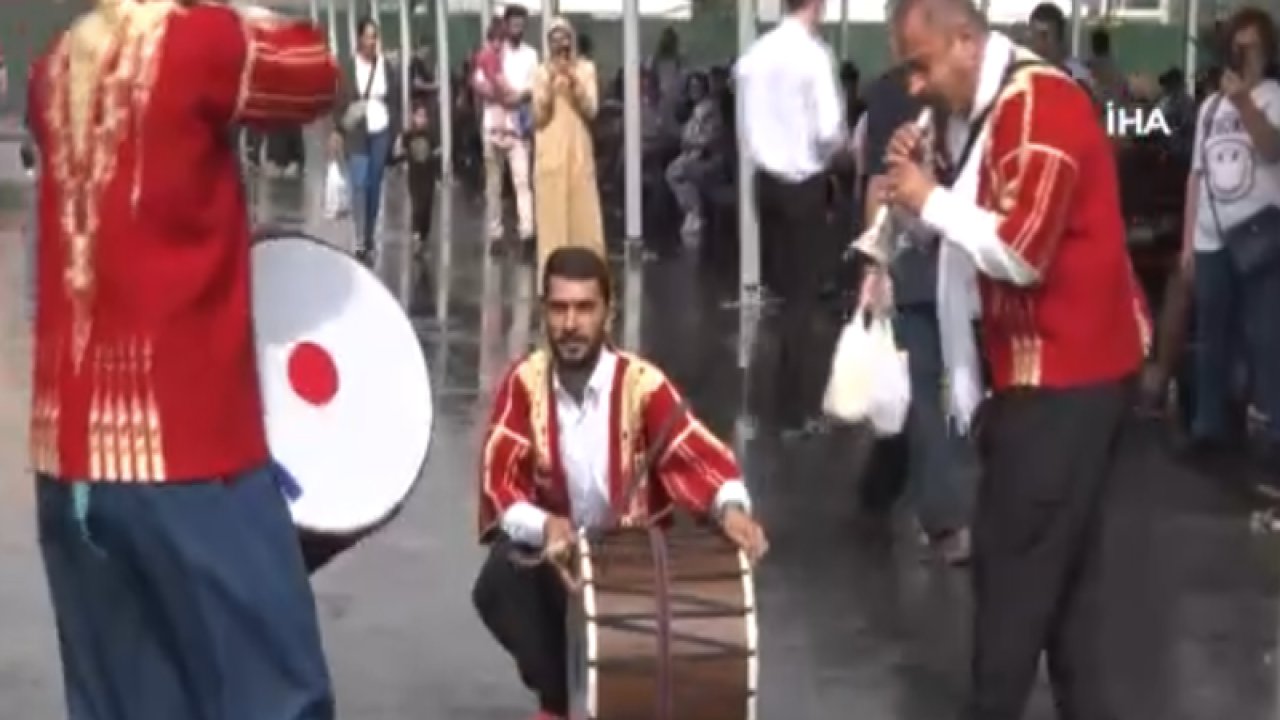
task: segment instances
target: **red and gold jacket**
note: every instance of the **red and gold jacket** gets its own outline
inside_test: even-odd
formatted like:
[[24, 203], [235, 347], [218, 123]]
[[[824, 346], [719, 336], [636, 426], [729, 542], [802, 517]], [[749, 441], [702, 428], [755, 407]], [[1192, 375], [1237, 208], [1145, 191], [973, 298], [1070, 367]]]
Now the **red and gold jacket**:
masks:
[[984, 142], [978, 144], [977, 204], [941, 187], [932, 191], [921, 218], [967, 249], [979, 268], [982, 340], [996, 390], [1017, 386], [1070, 387], [1120, 379], [1138, 370], [1150, 335], [1150, 322], [1128, 252], [1113, 149], [1089, 96], [1065, 73], [1039, 61], [993, 32], [984, 60], [975, 107], [992, 104]]
[[[722, 485], [742, 478], [735, 456], [684, 406], [676, 388], [656, 366], [636, 356], [619, 352], [610, 393], [609, 416], [608, 486], [614, 514], [629, 521], [662, 519], [678, 506], [702, 517], [710, 513]], [[551, 355], [540, 348], [512, 366], [497, 390], [483, 448], [479, 505], [479, 531], [482, 542], [492, 539], [506, 510], [518, 502], [529, 503], [555, 515], [569, 517], [571, 510], [567, 479], [560, 457]], [[661, 442], [665, 431], [665, 446], [649, 467], [645, 492], [636, 492], [630, 508], [621, 507], [637, 466], [645, 462], [650, 442]]]
[[71, 480], [158, 482], [202, 479], [235, 473], [267, 461], [267, 452], [250, 314], [249, 216], [239, 170], [233, 125], [304, 124], [329, 110], [339, 77], [322, 33], [311, 25], [281, 20], [248, 20], [224, 5], [148, 0], [104, 0], [78, 20], [33, 64], [28, 103], [29, 123], [43, 160], [38, 189], [37, 315], [35, 325], [31, 451], [35, 471]]

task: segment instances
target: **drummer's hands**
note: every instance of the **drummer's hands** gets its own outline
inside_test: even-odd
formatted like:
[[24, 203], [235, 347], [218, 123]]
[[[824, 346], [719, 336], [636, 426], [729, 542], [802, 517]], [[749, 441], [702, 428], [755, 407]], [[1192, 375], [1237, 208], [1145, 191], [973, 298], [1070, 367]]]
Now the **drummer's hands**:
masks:
[[726, 536], [746, 554], [752, 564], [758, 563], [768, 551], [768, 542], [762, 527], [743, 509], [735, 507], [727, 509], [721, 519], [721, 527]]
[[572, 568], [573, 552], [577, 542], [577, 534], [569, 519], [558, 516], [548, 516], [544, 526], [544, 538], [543, 553], [545, 560], [553, 566], [569, 593], [577, 593], [581, 588], [581, 582], [575, 575]]

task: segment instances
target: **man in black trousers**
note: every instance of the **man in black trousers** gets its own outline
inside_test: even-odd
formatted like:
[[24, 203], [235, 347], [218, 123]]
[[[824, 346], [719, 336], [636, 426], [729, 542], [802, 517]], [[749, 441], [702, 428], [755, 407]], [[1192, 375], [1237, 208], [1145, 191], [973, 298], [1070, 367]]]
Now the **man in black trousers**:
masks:
[[813, 342], [824, 273], [835, 261], [830, 230], [827, 167], [833, 155], [844, 146], [846, 137], [845, 111], [830, 51], [817, 34], [824, 10], [824, 0], [786, 0], [787, 17], [774, 29], [759, 39], [738, 62], [737, 73], [744, 111], [743, 126], [747, 148], [757, 168], [756, 197], [765, 284], [783, 300], [783, 333], [776, 386], [779, 421], [785, 431], [812, 428], [831, 357]]

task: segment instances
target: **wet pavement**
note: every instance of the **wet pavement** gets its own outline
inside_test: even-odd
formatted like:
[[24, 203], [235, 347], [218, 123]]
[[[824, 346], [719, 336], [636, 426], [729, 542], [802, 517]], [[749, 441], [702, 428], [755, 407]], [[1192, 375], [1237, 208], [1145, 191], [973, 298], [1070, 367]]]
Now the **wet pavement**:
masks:
[[[651, 262], [632, 249], [614, 258], [620, 289], [619, 343], [654, 358], [685, 389], [713, 429], [737, 447], [774, 547], [757, 577], [762, 629], [761, 717], [767, 720], [942, 720], [953, 716], [965, 692], [968, 602], [967, 573], [925, 561], [905, 520], [890, 545], [868, 539], [855, 512], [855, 488], [868, 444], [858, 433], [843, 432], [786, 442], [745, 411], [748, 384], [767, 374], [751, 371], [746, 345], [772, 338], [771, 326], [732, 306], [732, 290], [689, 256]], [[316, 576], [315, 586], [343, 718], [349, 720], [522, 719], [530, 707], [513, 670], [485, 634], [469, 606], [470, 586], [483, 554], [473, 541], [478, 442], [492, 385], [507, 363], [537, 339], [532, 271], [523, 257], [485, 253], [479, 203], [456, 190], [438, 205], [437, 228], [425, 259], [415, 258], [402, 230], [404, 211], [392, 174], [384, 248], [377, 270], [413, 316], [434, 378], [437, 415], [431, 454], [417, 489], [396, 522], [343, 555]], [[1249, 533], [1248, 506], [1229, 479], [1198, 475], [1171, 462], [1157, 427], [1137, 425], [1127, 441], [1109, 529], [1111, 556], [1106, 585], [1111, 611], [1107, 659], [1124, 720], [1262, 720], [1276, 717], [1277, 543]], [[50, 720], [61, 716], [54, 635], [33, 537], [30, 480], [23, 470], [26, 339], [21, 313], [20, 182], [11, 166], [15, 149], [0, 142], [0, 469], [4, 484], [0, 516], [0, 718]], [[317, 171], [306, 181], [259, 178], [252, 181], [259, 224], [296, 228], [341, 244], [348, 227], [321, 217]], [[1055, 717], [1046, 690], [1039, 689], [1028, 719]]]

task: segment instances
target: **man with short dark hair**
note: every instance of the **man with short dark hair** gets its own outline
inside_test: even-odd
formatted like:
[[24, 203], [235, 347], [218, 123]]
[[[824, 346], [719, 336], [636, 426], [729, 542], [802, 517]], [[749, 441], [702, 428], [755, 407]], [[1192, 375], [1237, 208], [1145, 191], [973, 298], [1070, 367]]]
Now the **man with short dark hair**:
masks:
[[[754, 560], [768, 549], [763, 531], [751, 516], [749, 496], [733, 454], [700, 423], [662, 371], [640, 357], [615, 349], [608, 340], [609, 319], [614, 311], [611, 279], [604, 258], [588, 247], [570, 246], [552, 251], [543, 268], [543, 317], [548, 342], [512, 366], [497, 390], [483, 450], [480, 490], [480, 538], [492, 548], [473, 590], [473, 602], [484, 624], [515, 661], [524, 684], [540, 698], [539, 720], [564, 719], [569, 709], [566, 648], [566, 584], [574, 585], [565, 566], [579, 530], [609, 526], [615, 521], [640, 521], [660, 517], [677, 507], [717, 522], [726, 535]], [[512, 562], [512, 550], [531, 549], [547, 561], [531, 569]], [[639, 462], [648, 466], [644, 491], [628, 497], [628, 489], [636, 480]]]
[[1074, 80], [988, 27], [970, 0], [901, 0], [891, 23], [914, 93], [939, 100], [949, 111], [948, 145], [956, 175], [951, 187], [941, 187], [917, 156], [923, 133], [912, 122], [901, 127], [889, 145], [887, 200], [942, 235], [938, 310], [953, 418], [964, 428], [983, 394], [971, 324], [977, 314], [993, 392], [984, 404], [981, 449], [984, 472], [973, 529], [975, 614], [972, 689], [965, 720], [1016, 720], [1021, 717], [1044, 654], [1063, 720], [1112, 720], [1101, 626], [1103, 539], [1109, 488], [1130, 403], [1132, 380], [1141, 364], [1149, 327], [1126, 247], [1113, 150], [1089, 97]]
[[1087, 88], [1091, 88], [1092, 81], [1088, 68], [1076, 58], [1070, 56], [1070, 49], [1068, 41], [1068, 21], [1066, 15], [1058, 5], [1050, 2], [1043, 2], [1034, 8], [1029, 19], [1029, 48], [1048, 61], [1058, 66]]
[[532, 133], [530, 102], [534, 76], [539, 64], [538, 52], [523, 40], [529, 11], [521, 5], [513, 4], [506, 8], [503, 19], [507, 42], [501, 54], [501, 88], [485, 80], [480, 71], [472, 78], [473, 86], [484, 103], [482, 122], [484, 139], [485, 199], [489, 242], [499, 241], [504, 237], [503, 182], [505, 170], [510, 170], [516, 203], [517, 234], [520, 241], [531, 246], [535, 231], [530, 156]]

